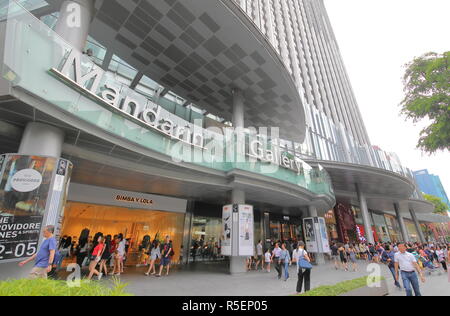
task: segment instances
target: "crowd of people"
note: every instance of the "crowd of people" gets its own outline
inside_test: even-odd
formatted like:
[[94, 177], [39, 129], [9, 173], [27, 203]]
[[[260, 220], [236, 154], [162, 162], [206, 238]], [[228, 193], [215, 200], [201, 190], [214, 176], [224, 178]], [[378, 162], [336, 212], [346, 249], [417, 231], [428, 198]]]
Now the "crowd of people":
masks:
[[297, 293], [301, 294], [303, 287], [306, 292], [310, 290], [310, 280], [312, 267], [310, 264], [312, 260], [311, 256], [305, 249], [305, 243], [301, 241], [289, 240], [283, 241], [271, 241], [265, 244], [260, 239], [255, 247], [254, 255], [247, 258], [246, 263], [246, 267], [247, 271], [253, 270], [259, 270], [269, 272], [270, 274], [272, 265], [277, 273], [278, 279], [286, 281], [290, 278], [289, 269], [291, 265], [295, 264], [298, 278], [296, 287]]
[[395, 285], [398, 289], [402, 289], [400, 282], [400, 278], [402, 279], [404, 288], [408, 296], [412, 296], [412, 289], [416, 296], [421, 296], [418, 278], [425, 282], [425, 272], [431, 273], [443, 271], [448, 273], [448, 265], [450, 262], [450, 244], [430, 243], [392, 243], [388, 242], [375, 244], [367, 243], [352, 244], [348, 243], [333, 243], [331, 246], [331, 257], [336, 270], [357, 271], [359, 260], [386, 265], [391, 272], [394, 279]]
[[[448, 272], [450, 261], [450, 244], [430, 243], [393, 243], [388, 242], [375, 244], [367, 243], [352, 244], [348, 243], [331, 243], [331, 259], [336, 270], [357, 271], [359, 262], [370, 262], [386, 265], [391, 271], [396, 288], [402, 289], [401, 280], [407, 296], [421, 296], [419, 279], [425, 283], [425, 273]], [[59, 246], [54, 236], [54, 226], [48, 226], [43, 230], [44, 240], [37, 254], [19, 263], [21, 267], [34, 260], [35, 266], [30, 273], [30, 278], [45, 277], [54, 270], [60, 268], [64, 259], [74, 257], [80, 267], [89, 266], [88, 280], [96, 276], [98, 280], [107, 275], [120, 275], [123, 271], [129, 244], [122, 234], [104, 236], [102, 233], [97, 233], [93, 238], [89, 237], [89, 231], [83, 231], [77, 244], [69, 237], [65, 236], [60, 239]], [[278, 279], [286, 281], [290, 278], [289, 268], [292, 264], [296, 265], [298, 278], [296, 287], [297, 293], [310, 290], [313, 255], [306, 252], [304, 241], [272, 241], [264, 243], [260, 240], [254, 248], [254, 255], [248, 257], [245, 264], [247, 270], [258, 270], [271, 272], [272, 265], [276, 271]], [[175, 253], [169, 236], [166, 236], [162, 243], [155, 238], [151, 243], [149, 238], [145, 239], [140, 246], [140, 250], [147, 255], [145, 262], [148, 267], [147, 276], [153, 275], [160, 277], [165, 267], [169, 275], [171, 261]], [[159, 272], [156, 266], [159, 262]]]
[[[62, 236], [58, 243], [52, 233], [45, 236], [46, 240], [51, 240], [45, 243], [43, 248], [47, 248], [45, 255], [50, 263], [51, 268], [47, 271], [36, 269], [34, 271], [34, 275], [47, 276], [56, 278], [58, 271], [62, 269], [63, 260], [67, 260], [66, 263], [76, 263], [80, 268], [87, 267], [89, 271], [87, 277], [90, 281], [95, 276], [99, 281], [105, 276], [120, 276], [124, 271], [124, 267], [128, 257], [128, 253], [130, 246], [130, 239], [125, 239], [122, 233], [113, 236], [104, 234], [100, 232], [93, 237], [89, 235], [89, 230], [86, 229], [81, 232], [77, 242], [71, 236]], [[151, 242], [144, 239], [139, 248], [144, 257], [144, 264], [150, 265], [146, 275], [152, 275], [161, 276], [164, 268], [166, 268], [166, 275], [169, 275], [171, 261], [174, 255], [174, 250], [169, 236], [166, 237], [163, 242], [158, 241], [156, 238]], [[159, 262], [159, 270], [157, 274], [156, 267]], [[52, 250], [53, 257], [49, 256]], [[21, 265], [28, 263], [28, 260]], [[48, 248], [50, 244], [51, 249]]]

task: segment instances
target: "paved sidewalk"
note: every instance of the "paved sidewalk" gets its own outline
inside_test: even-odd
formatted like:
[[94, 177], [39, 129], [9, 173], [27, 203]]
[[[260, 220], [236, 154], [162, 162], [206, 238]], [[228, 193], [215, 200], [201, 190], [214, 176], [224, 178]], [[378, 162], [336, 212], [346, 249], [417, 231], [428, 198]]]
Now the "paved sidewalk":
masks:
[[[295, 294], [297, 278], [295, 265], [290, 267], [290, 277], [289, 281], [278, 280], [274, 269], [270, 273], [258, 271], [252, 271], [244, 274], [232, 276], [226, 273], [226, 268], [223, 263], [211, 263], [192, 266], [188, 269], [175, 270], [168, 276], [158, 278], [144, 276], [145, 268], [127, 268], [126, 273], [121, 276], [121, 281], [128, 284], [127, 290], [135, 295], [144, 296], [168, 295], [181, 296], [283, 296]], [[311, 287], [315, 288], [324, 285], [332, 285], [344, 281], [358, 278], [369, 275], [367, 271], [368, 264], [364, 262], [359, 262], [359, 272], [336, 271], [331, 264], [314, 267], [311, 276]], [[424, 296], [435, 295], [450, 296], [450, 283], [448, 283], [447, 276], [443, 275], [429, 277], [422, 290]], [[388, 282], [392, 296], [405, 296], [404, 292], [394, 289], [392, 276], [386, 266], [381, 265], [381, 272]]]

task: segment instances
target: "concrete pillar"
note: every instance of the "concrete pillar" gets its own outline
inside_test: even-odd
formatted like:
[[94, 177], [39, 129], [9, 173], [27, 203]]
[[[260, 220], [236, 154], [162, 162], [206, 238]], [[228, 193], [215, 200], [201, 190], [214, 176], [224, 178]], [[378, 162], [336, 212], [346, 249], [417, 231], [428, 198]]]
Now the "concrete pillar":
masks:
[[309, 205], [308, 208], [309, 216], [312, 217], [318, 217], [318, 215], [317, 208], [313, 205]]
[[394, 203], [394, 206], [397, 218], [399, 224], [403, 242], [409, 242], [409, 238], [403, 218], [400, 211], [400, 207], [399, 203]]
[[244, 128], [244, 99], [242, 91], [239, 89], [234, 89], [232, 90], [233, 98], [233, 114], [232, 123], [234, 128]]
[[373, 234], [369, 211], [367, 205], [367, 203], [365, 195], [360, 189], [358, 185], [359, 184], [355, 184], [359, 201], [360, 205], [360, 208], [364, 224], [364, 226], [366, 234], [366, 238], [368, 243], [374, 244], [375, 242]]
[[18, 153], [22, 155], [26, 155], [47, 156], [59, 158], [61, 156], [63, 141], [64, 143], [64, 133], [62, 130], [46, 124], [35, 122], [29, 122], [27, 125], [23, 134]]
[[411, 217], [414, 223], [419, 236], [420, 242], [425, 244], [426, 240], [422, 230], [419, 222], [416, 215], [414, 210], [410, 208], [409, 210], [411, 215]]
[[55, 29], [56, 32], [64, 39], [75, 48], [80, 51], [84, 50], [88, 36], [90, 26], [94, 13], [95, 8], [94, 5], [95, 0], [69, 0], [63, 2], [61, 6], [60, 13]]
[[[233, 219], [232, 244], [232, 255], [230, 258], [230, 274], [234, 274], [245, 273], [246, 271], [245, 265], [246, 257], [242, 257], [238, 255], [239, 239], [239, 219], [233, 215]], [[231, 204], [241, 204], [239, 205], [245, 204], [245, 191], [238, 189], [233, 189], [231, 192]]]

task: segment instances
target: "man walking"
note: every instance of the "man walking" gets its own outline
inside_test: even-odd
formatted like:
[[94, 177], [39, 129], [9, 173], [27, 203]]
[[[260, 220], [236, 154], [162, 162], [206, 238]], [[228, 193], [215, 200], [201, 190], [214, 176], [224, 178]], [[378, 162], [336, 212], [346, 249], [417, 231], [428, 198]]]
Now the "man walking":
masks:
[[281, 248], [279, 247], [279, 243], [276, 243], [272, 254], [271, 261], [274, 262], [276, 271], [277, 271], [278, 275], [278, 279], [281, 279], [282, 274], [280, 257], [281, 255]]
[[398, 245], [399, 252], [396, 253], [394, 258], [395, 262], [395, 271], [397, 283], [399, 280], [399, 273], [401, 273], [404, 288], [405, 288], [407, 296], [412, 296], [412, 289], [414, 290], [415, 296], [421, 296], [419, 281], [416, 272], [419, 273], [422, 282], [425, 283], [425, 279], [414, 255], [406, 251], [407, 249], [404, 243]]
[[258, 269], [259, 264], [261, 264], [261, 270], [263, 270], [264, 261], [263, 254], [264, 256], [263, 249], [262, 240], [259, 240], [259, 241], [256, 247], [256, 256], [257, 258], [255, 270], [259, 270]]
[[30, 273], [29, 278], [32, 279], [43, 278], [47, 279], [47, 274], [51, 272], [55, 257], [57, 247], [57, 243], [53, 235], [55, 228], [54, 226], [46, 226], [43, 231], [43, 235], [45, 239], [42, 244], [37, 254], [35, 254], [31, 257], [26, 260], [19, 263], [19, 266], [22, 267], [31, 261], [35, 260], [35, 264], [33, 268]]

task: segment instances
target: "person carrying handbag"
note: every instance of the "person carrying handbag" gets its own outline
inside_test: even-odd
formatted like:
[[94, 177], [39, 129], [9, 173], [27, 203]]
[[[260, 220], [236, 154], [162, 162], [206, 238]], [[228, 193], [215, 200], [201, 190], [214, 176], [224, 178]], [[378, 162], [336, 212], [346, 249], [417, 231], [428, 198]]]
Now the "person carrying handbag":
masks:
[[298, 271], [298, 280], [296, 290], [299, 295], [302, 291], [303, 284], [304, 282], [305, 292], [310, 291], [310, 278], [312, 267], [309, 256], [307, 252], [304, 248], [305, 248], [304, 242], [300, 241], [298, 245], [299, 248], [298, 251], [297, 267]]

